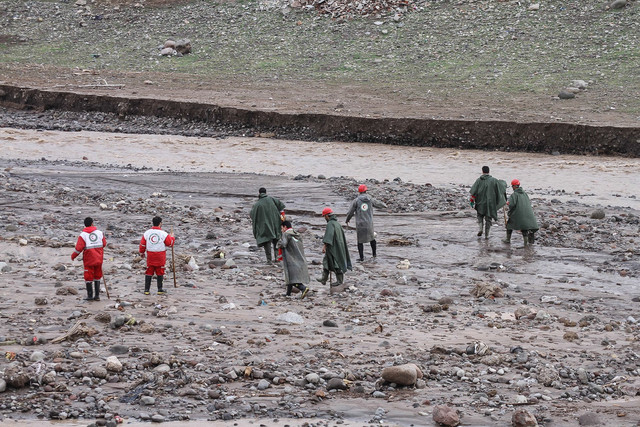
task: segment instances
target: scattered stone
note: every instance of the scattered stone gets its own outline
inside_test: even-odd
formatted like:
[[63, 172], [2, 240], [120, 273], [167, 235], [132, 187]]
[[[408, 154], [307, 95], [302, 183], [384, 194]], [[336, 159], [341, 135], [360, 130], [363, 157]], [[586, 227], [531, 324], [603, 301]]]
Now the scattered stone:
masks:
[[415, 384], [417, 379], [422, 377], [422, 371], [414, 364], [403, 364], [405, 365], [393, 366], [384, 368], [382, 374], [382, 379], [390, 383], [393, 383], [404, 386], [410, 386]]
[[124, 345], [116, 344], [118, 345], [114, 345], [109, 349], [111, 353], [116, 354], [128, 354], [129, 350], [129, 347]]
[[109, 313], [105, 312], [101, 312], [97, 314], [94, 317], [95, 320], [102, 323], [109, 323], [111, 320], [111, 316]]
[[278, 321], [293, 324], [303, 324], [304, 322], [304, 318], [298, 314], [294, 312], [288, 312], [278, 316], [277, 319]]
[[575, 94], [571, 92], [566, 90], [563, 90], [559, 92], [558, 97], [560, 99], [566, 100], [575, 98], [576, 95]]
[[608, 4], [607, 8], [610, 9], [620, 9], [625, 8], [628, 4], [628, 0], [614, 0], [614, 1]]
[[258, 384], [257, 387], [258, 390], [265, 390], [270, 387], [270, 382], [264, 379], [261, 379]]
[[327, 390], [335, 390], [333, 389], [340, 390], [345, 390], [348, 388], [347, 386], [341, 378], [332, 378], [328, 381], [326, 386]]
[[477, 283], [471, 291], [471, 295], [477, 297], [491, 298], [495, 298], [504, 297], [504, 292], [500, 285], [496, 284], [488, 283]]
[[155, 404], [155, 398], [151, 396], [142, 396], [140, 400], [140, 401], [143, 405], [150, 406]]
[[317, 384], [320, 382], [320, 378], [318, 374], [314, 373], [310, 373], [305, 376], [305, 381], [312, 384]]
[[580, 426], [597, 426], [602, 424], [601, 420], [597, 414], [592, 412], [588, 412], [588, 413], [583, 414], [578, 417], [578, 422]]
[[602, 209], [597, 209], [593, 211], [590, 216], [591, 219], [604, 219], [605, 217], [605, 211]]
[[537, 427], [538, 425], [537, 421], [534, 415], [527, 410], [522, 408], [515, 411], [512, 417], [512, 427]]
[[328, 327], [338, 327], [337, 323], [331, 320], [326, 320], [324, 321], [323, 322], [323, 326]]
[[182, 55], [184, 55], [188, 54], [192, 52], [192, 47], [189, 39], [183, 39], [185, 40], [180, 40], [175, 43], [175, 50]]
[[34, 351], [30, 356], [29, 360], [32, 362], [36, 362], [44, 360], [45, 356], [45, 355], [43, 352], [39, 351]]
[[5, 369], [4, 375], [4, 379], [9, 386], [15, 388], [22, 388], [26, 386], [30, 383], [31, 379], [30, 375], [28, 374], [17, 365], [12, 365]]
[[574, 87], [579, 88], [577, 89], [583, 90], [587, 88], [588, 84], [586, 81], [582, 80], [574, 80], [571, 82], [571, 86]]
[[460, 419], [458, 414], [456, 410], [448, 406], [444, 405], [438, 405], [434, 407], [432, 416], [434, 421], [435, 422], [440, 425], [447, 426], [458, 426], [460, 423]]
[[66, 287], [61, 287], [57, 289], [56, 290], [56, 295], [62, 295], [60, 296], [71, 295], [78, 295], [78, 291], [77, 289], [73, 287], [68, 286]]
[[531, 307], [527, 306], [520, 306], [514, 311], [514, 315], [517, 320], [524, 318], [534, 317], [536, 313], [535, 312]]
[[49, 304], [47, 298], [43, 297], [36, 297], [35, 300], [35, 305], [42, 306]]
[[165, 418], [165, 417], [159, 414], [155, 414], [151, 416], [151, 421], [153, 422], [160, 423], [164, 422]]
[[92, 375], [97, 378], [101, 378], [102, 379], [107, 377], [108, 373], [107, 369], [105, 367], [101, 366], [94, 366], [91, 370]]
[[540, 371], [537, 377], [538, 382], [548, 387], [552, 385], [552, 383], [558, 379], [559, 375], [557, 371], [552, 366], [548, 366], [540, 369]]
[[108, 371], [115, 372], [122, 372], [123, 370], [123, 366], [122, 364], [116, 356], [108, 356], [106, 360], [106, 368]]
[[0, 393], [5, 392], [7, 387], [7, 383], [4, 379], [0, 379]]

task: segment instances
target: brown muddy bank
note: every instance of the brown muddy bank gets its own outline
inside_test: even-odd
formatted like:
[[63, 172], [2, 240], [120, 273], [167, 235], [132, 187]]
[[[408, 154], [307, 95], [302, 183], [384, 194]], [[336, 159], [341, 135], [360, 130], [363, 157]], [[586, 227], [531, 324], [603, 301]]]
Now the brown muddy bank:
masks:
[[395, 145], [534, 152], [609, 155], [640, 157], [640, 129], [635, 127], [593, 126], [565, 123], [532, 123], [501, 121], [477, 121], [404, 118], [378, 118], [309, 113], [305, 114], [282, 113], [221, 106], [207, 103], [175, 101], [151, 98], [136, 98], [57, 91], [7, 85], [0, 85], [0, 106], [29, 110], [53, 110], [112, 113], [124, 117], [133, 115], [171, 118], [241, 129], [246, 129], [257, 134], [267, 134], [287, 139], [324, 140], [335, 140], [349, 142], [371, 142]]

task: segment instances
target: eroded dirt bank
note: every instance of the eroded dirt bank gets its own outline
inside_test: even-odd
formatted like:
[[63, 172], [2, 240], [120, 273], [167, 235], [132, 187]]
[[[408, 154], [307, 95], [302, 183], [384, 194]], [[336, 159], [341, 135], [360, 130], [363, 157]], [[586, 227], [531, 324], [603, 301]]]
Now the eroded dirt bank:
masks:
[[[238, 420], [243, 426], [250, 418], [287, 419], [288, 424], [333, 425], [338, 424], [433, 425], [433, 407], [446, 403], [461, 413], [463, 425], [508, 425], [516, 408], [528, 408], [542, 425], [559, 426], [590, 422], [635, 426], [640, 418], [638, 395], [640, 390], [638, 256], [638, 211], [627, 207], [595, 206], [579, 199], [559, 201], [556, 188], [536, 189], [531, 196], [542, 228], [535, 247], [525, 250], [518, 235], [510, 247], [499, 242], [504, 229], [497, 224], [490, 239], [476, 239], [473, 212], [466, 204], [467, 187], [403, 182], [391, 174], [366, 181], [372, 194], [390, 204], [386, 211], [375, 211], [380, 250], [377, 262], [365, 261], [346, 276], [353, 288], [333, 297], [319, 284], [309, 299], [284, 298], [280, 268], [261, 265], [263, 254], [255, 248], [247, 215], [259, 185], [284, 201], [297, 228], [302, 231], [312, 274], [318, 275], [323, 221], [315, 213], [328, 204], [343, 216], [359, 182], [349, 178], [192, 172], [186, 158], [166, 173], [131, 165], [124, 168], [85, 161], [4, 159], [0, 161], [2, 169], [0, 261], [7, 264], [0, 277], [4, 350], [16, 353], [16, 361], [1, 360], [1, 370], [21, 368], [29, 380], [20, 388], [13, 382], [0, 397], [1, 417], [112, 421], [114, 413], [129, 420]], [[166, 298], [141, 294], [143, 264], [136, 254], [139, 238], [154, 214], [160, 214], [177, 235], [177, 285]], [[105, 269], [112, 298], [88, 304], [82, 301], [81, 265], [68, 258], [86, 215], [92, 215], [109, 239]], [[409, 362], [417, 364], [425, 375], [414, 387], [401, 387], [380, 381], [383, 367]], [[585, 159], [583, 179], [618, 173], [616, 168], [597, 168], [600, 159]], [[80, 321], [88, 328], [71, 339], [55, 344], [50, 342]], [[16, 154], [27, 137], [19, 131], [7, 143]], [[116, 355], [123, 371], [105, 370], [105, 358]], [[266, 161], [284, 158], [278, 150], [260, 153]], [[474, 290], [486, 285], [497, 294], [477, 296]], [[317, 161], [331, 160], [331, 152], [312, 154]], [[487, 353], [474, 354], [474, 344], [487, 344]], [[460, 179], [453, 171], [442, 172], [450, 183]], [[300, 315], [303, 323], [291, 323], [287, 311]], [[183, 140], [181, 152], [200, 150]], [[606, 213], [603, 219], [590, 218], [598, 207]], [[352, 168], [352, 175], [367, 174], [362, 165]], [[355, 231], [346, 231], [355, 254]], [[559, 179], [577, 172], [558, 169]], [[97, 155], [109, 145], [93, 143]], [[594, 196], [608, 196], [608, 192], [595, 189]], [[341, 379], [347, 390], [333, 389]], [[71, 143], [77, 133], [63, 134]], [[47, 135], [37, 146], [47, 147]], [[129, 151], [132, 161], [141, 156]], [[192, 257], [197, 267], [186, 265]], [[74, 150], [85, 151], [81, 142]], [[239, 152], [252, 153], [243, 145]]]
[[186, 102], [153, 98], [137, 98], [58, 91], [8, 85], [0, 85], [0, 105], [7, 107], [38, 110], [57, 110], [79, 112], [93, 112], [113, 114], [122, 119], [132, 115], [154, 117], [198, 123], [202, 123], [200, 134], [205, 136], [218, 135], [221, 128], [232, 132], [246, 134], [268, 134], [286, 139], [357, 141], [428, 147], [453, 147], [457, 148], [551, 153], [556, 152], [580, 154], [618, 155], [640, 157], [640, 129], [633, 127], [594, 126], [565, 123], [528, 123], [524, 122], [447, 120], [411, 118], [365, 117], [311, 113], [285, 113], [235, 107], [227, 107], [199, 102]]

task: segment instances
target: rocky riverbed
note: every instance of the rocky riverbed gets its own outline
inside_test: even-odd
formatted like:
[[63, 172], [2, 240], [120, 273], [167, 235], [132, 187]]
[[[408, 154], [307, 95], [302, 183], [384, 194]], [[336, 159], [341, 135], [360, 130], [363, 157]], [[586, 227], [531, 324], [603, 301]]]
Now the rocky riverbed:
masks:
[[[587, 204], [576, 195], [568, 201], [560, 189], [539, 189], [532, 198], [541, 227], [536, 245], [526, 250], [516, 234], [510, 247], [500, 242], [505, 229], [497, 224], [489, 240], [475, 238], [475, 215], [465, 202], [468, 187], [410, 183], [400, 178], [358, 179], [303, 174], [273, 175], [172, 171], [107, 162], [6, 158], [1, 158], [0, 311], [4, 326], [0, 342], [6, 357], [0, 363], [0, 415], [2, 419], [78, 420], [87, 424], [114, 425], [118, 422], [208, 420], [243, 422], [256, 418], [279, 425], [435, 425], [436, 421], [453, 425], [508, 425], [515, 416], [518, 425], [635, 425], [639, 420], [640, 364], [640, 292], [637, 286], [639, 211], [619, 206]], [[351, 286], [347, 292], [333, 296], [319, 283], [308, 298], [285, 297], [281, 267], [265, 265], [252, 237], [248, 213], [261, 185], [285, 202], [294, 225], [302, 234], [312, 275], [320, 274], [322, 221], [316, 212], [330, 204], [343, 217], [360, 182], [366, 182], [372, 194], [390, 206], [376, 213], [380, 257], [357, 264], [345, 278]], [[142, 295], [144, 261], [137, 254], [138, 241], [155, 214], [176, 234], [176, 288], [168, 272], [169, 296]], [[83, 301], [82, 265], [69, 257], [85, 216], [92, 216], [109, 241], [104, 268], [111, 298], [89, 303]], [[355, 231], [346, 230], [355, 259]]]

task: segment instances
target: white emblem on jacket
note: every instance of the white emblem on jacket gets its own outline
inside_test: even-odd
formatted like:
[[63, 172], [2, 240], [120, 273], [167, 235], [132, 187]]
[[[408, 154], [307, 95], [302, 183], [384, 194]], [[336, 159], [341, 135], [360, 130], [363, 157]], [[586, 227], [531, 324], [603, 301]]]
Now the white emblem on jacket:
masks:
[[157, 229], [148, 229], [144, 234], [146, 242], [146, 250], [149, 252], [161, 252], [166, 250], [165, 240], [168, 235], [168, 233], [163, 230]]
[[85, 244], [85, 249], [89, 249], [102, 248], [103, 246], [103, 233], [99, 230], [95, 230], [91, 233], [83, 232], [80, 235], [83, 240], [84, 240]]

